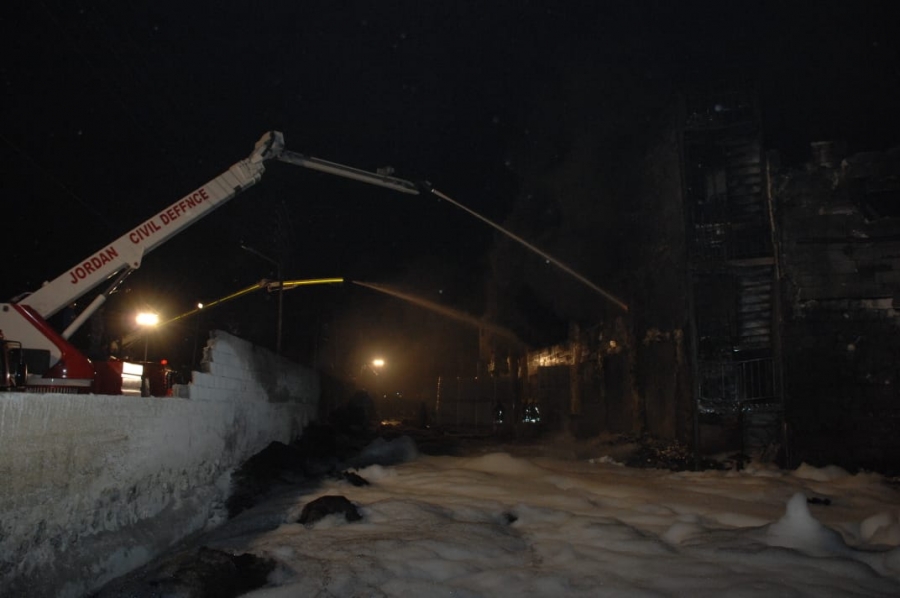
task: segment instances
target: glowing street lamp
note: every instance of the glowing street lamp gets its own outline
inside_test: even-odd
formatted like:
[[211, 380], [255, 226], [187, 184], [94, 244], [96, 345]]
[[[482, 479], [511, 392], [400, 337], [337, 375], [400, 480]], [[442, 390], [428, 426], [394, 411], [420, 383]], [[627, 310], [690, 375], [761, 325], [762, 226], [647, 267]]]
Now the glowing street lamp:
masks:
[[141, 326], [146, 327], [151, 327], [156, 326], [159, 322], [159, 318], [158, 314], [154, 313], [145, 312], [137, 313], [136, 319], [136, 323]]
[[137, 324], [148, 331], [145, 335], [145, 344], [144, 361], [146, 363], [148, 356], [149, 330], [157, 326], [159, 322], [159, 316], [155, 313], [145, 312], [137, 313], [136, 320]]
[[136, 319], [136, 323], [145, 330], [145, 348], [142, 368], [141, 387], [141, 396], [144, 397], [150, 396], [149, 381], [146, 374], [146, 363], [148, 359], [149, 331], [157, 326], [159, 322], [159, 317], [157, 313], [142, 312], [137, 314]]
[[376, 398], [379, 398], [378, 381], [379, 371], [382, 370], [385, 365], [385, 360], [381, 358], [376, 358], [371, 361], [371, 368], [370, 368], [374, 375], [374, 390]]

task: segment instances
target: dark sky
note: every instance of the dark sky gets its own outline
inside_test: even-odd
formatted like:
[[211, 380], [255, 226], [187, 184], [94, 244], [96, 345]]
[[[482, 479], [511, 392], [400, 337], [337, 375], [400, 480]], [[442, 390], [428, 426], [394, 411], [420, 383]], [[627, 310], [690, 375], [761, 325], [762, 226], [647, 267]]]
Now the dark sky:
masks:
[[[536, 110], [565, 110], [566, 102], [554, 101], [561, 72], [574, 67], [601, 79], [612, 97], [630, 93], [627, 81], [666, 78], [676, 87], [740, 72], [759, 81], [768, 145], [799, 161], [811, 140], [842, 137], [856, 149], [879, 149], [898, 142], [898, 52], [891, 2], [796, 2], [541, 1], [515, 0], [465, 1], [141, 2], [37, 0], [6, 9], [2, 24], [0, 155], [3, 165], [4, 261], [0, 291], [5, 299], [38, 286], [249, 154], [254, 142], [267, 130], [283, 130], [290, 150], [370, 170], [390, 165], [401, 178], [431, 181], [437, 189], [500, 222], [516, 199], [518, 180], [507, 164]], [[472, 218], [435, 199], [407, 196], [276, 163], [259, 185], [148, 256], [127, 288], [174, 313], [275, 274], [270, 264], [240, 249], [241, 241], [273, 256], [282, 249], [288, 278], [334, 276], [399, 285], [476, 314], [483, 308], [483, 280], [492, 231]], [[330, 321], [333, 305], [382, 318], [385, 300], [345, 288], [293, 291], [288, 304], [304, 323]], [[271, 308], [265, 297], [244, 304], [245, 313]]]

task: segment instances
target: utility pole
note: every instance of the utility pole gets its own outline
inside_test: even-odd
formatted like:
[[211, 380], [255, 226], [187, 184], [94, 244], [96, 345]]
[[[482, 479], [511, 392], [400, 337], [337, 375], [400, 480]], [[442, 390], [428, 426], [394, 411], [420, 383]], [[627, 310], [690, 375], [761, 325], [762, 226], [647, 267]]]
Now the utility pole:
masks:
[[284, 283], [284, 279], [282, 263], [273, 259], [251, 247], [241, 244], [241, 248], [275, 265], [277, 269], [277, 273], [279, 285], [277, 308], [276, 349], [276, 354], [281, 355], [282, 341], [283, 307]]

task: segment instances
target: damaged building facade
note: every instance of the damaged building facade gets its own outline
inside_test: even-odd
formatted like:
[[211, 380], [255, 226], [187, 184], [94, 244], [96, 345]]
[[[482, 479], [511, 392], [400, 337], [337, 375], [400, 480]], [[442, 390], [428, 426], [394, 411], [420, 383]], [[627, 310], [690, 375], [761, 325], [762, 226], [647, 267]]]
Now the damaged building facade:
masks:
[[900, 391], [898, 387], [900, 367], [900, 314], [897, 310], [900, 299], [900, 148], [884, 152], [867, 152], [845, 156], [839, 143], [813, 143], [812, 160], [803, 169], [777, 168], [777, 157], [772, 155], [771, 191], [775, 208], [781, 315], [778, 323], [781, 334], [785, 419], [794, 461], [829, 462], [897, 472], [900, 462]]
[[[525, 181], [526, 192], [552, 206], [555, 219], [550, 230], [530, 229], [549, 252], [573, 260], [591, 279], [602, 280], [630, 305], [626, 314], [605, 306], [580, 309], [552, 294], [581, 294], [547, 272], [522, 268], [520, 287], [501, 277], [491, 315], [503, 321], [503, 309], [525, 296], [521, 287], [568, 321], [567, 340], [530, 351], [519, 359], [523, 404], [540, 404], [545, 424], [578, 434], [643, 433], [684, 442], [703, 454], [730, 452], [751, 455], [790, 466], [805, 462], [894, 472], [900, 464], [898, 368], [899, 343], [897, 302], [900, 289], [900, 151], [845, 154], [840, 143], [812, 142], [809, 161], [802, 165], [780, 165], [777, 152], [765, 148], [759, 111], [751, 88], [732, 85], [687, 97], [646, 144], [621, 159], [635, 165], [618, 169], [618, 183], [600, 183], [597, 189], [618, 191], [619, 206], [601, 220], [593, 207], [584, 208], [590, 194], [566, 200], [560, 180], [573, 174], [573, 166], [556, 165]], [[598, 228], [594, 235], [577, 235], [593, 222]], [[618, 228], [602, 228], [614, 217]], [[573, 251], [576, 236], [585, 246]], [[614, 261], [616, 270], [597, 264]]]

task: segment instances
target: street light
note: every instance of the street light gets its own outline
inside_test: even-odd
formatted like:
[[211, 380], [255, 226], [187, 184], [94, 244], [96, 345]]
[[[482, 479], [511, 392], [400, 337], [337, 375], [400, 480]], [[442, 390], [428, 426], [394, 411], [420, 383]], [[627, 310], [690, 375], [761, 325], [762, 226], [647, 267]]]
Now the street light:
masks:
[[149, 331], [159, 323], [159, 318], [158, 314], [147, 312], [142, 312], [137, 314], [136, 319], [136, 323], [140, 326], [145, 329], [145, 346], [144, 357], [142, 367], [141, 392], [142, 397], [150, 396], [149, 380], [146, 374], [146, 364], [148, 357]]
[[381, 358], [376, 358], [371, 361], [371, 366], [370, 368], [374, 375], [374, 390], [376, 398], [380, 398], [378, 395], [378, 381], [379, 371], [382, 370], [385, 365], [385, 360]]
[[282, 266], [281, 262], [273, 259], [251, 247], [241, 244], [241, 248], [275, 265], [277, 269], [277, 273], [279, 284], [278, 305], [276, 339], [276, 353], [281, 355], [282, 337], [283, 302], [284, 288], [284, 282]]
[[196, 308], [196, 316], [197, 314], [194, 342], [191, 358], [191, 367], [193, 368], [197, 362], [196, 360], [197, 354], [197, 350], [199, 334], [200, 330], [201, 312], [205, 305], [201, 302], [198, 302]]
[[158, 314], [146, 312], [142, 312], [136, 315], [136, 323], [147, 330], [145, 334], [145, 343], [144, 362], [146, 362], [148, 358], [149, 329], [154, 328], [159, 322], [159, 318]]

